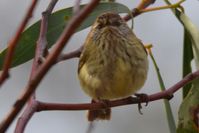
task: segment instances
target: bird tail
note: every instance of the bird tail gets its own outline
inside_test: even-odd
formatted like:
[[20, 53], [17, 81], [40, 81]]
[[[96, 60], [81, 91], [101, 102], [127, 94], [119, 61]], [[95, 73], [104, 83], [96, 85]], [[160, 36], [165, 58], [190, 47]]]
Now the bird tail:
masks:
[[[107, 109], [93, 110], [89, 110], [88, 113], [88, 121], [101, 120], [110, 120], [111, 116], [111, 109], [109, 108], [105, 108]], [[95, 103], [94, 99], [93, 101], [92, 99], [92, 103]]]

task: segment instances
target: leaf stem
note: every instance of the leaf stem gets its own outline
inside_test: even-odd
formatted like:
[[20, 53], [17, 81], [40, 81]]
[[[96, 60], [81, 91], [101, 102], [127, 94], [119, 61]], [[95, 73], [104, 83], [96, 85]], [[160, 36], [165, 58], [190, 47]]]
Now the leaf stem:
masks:
[[[168, 100], [169, 99], [164, 99], [164, 103], [166, 111], [168, 124], [169, 125], [170, 133], [175, 133], [176, 131], [176, 127], [175, 122], [171, 108], [170, 104]], [[163, 91], [165, 91], [165, 87], [164, 82], [161, 75], [159, 68], [156, 62], [152, 52], [151, 49], [152, 45], [146, 49], [148, 49], [148, 52], [151, 58], [155, 68], [159, 82], [160, 86], [160, 89]]]
[[138, 12], [143, 13], [154, 11], [167, 9], [174, 8], [179, 8], [183, 11], [181, 12], [184, 12], [184, 10], [181, 6], [181, 2], [182, 3], [186, 0], [180, 0], [180, 1], [174, 4], [170, 5], [163, 6], [151, 8], [145, 9], [143, 9]]

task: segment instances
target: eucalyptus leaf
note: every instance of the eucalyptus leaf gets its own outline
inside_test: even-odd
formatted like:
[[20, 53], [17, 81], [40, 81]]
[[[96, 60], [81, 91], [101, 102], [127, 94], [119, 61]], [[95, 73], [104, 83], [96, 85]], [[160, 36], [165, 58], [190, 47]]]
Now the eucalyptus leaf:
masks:
[[[198, 116], [199, 108], [199, 79], [197, 79], [192, 83], [191, 90], [185, 95], [187, 95], [183, 101], [180, 106], [178, 115], [179, 119], [178, 124], [177, 133], [198, 133], [199, 131], [199, 120]], [[197, 26], [189, 19], [189, 17], [182, 12], [181, 12], [177, 9], [172, 9], [173, 12], [178, 19], [182, 24], [184, 27], [186, 35], [185, 38], [189, 44], [192, 48], [193, 52], [193, 56], [196, 66], [197, 69], [199, 69], [199, 30]], [[167, 0], [164, 0], [168, 3], [166, 4], [170, 4], [171, 3]], [[185, 51], [188, 52], [188, 51], [189, 50]], [[189, 54], [187, 53], [186, 53], [187, 55]], [[186, 57], [185, 57], [183, 58], [188, 58]], [[188, 64], [186, 65], [191, 65], [189, 64]]]
[[[166, 112], [167, 120], [170, 132], [171, 133], [176, 133], [176, 127], [174, 117], [172, 111], [171, 106], [169, 102], [169, 100], [165, 99], [164, 98], [164, 103]], [[151, 58], [155, 68], [157, 75], [161, 91], [165, 91], [165, 85], [163, 79], [161, 75], [160, 70], [152, 53], [153, 52], [149, 52], [149, 54]]]
[[180, 107], [178, 115], [179, 118], [177, 119], [179, 120], [178, 123], [177, 133], [198, 133], [199, 131], [198, 115], [199, 107], [199, 100], [198, 102], [199, 96], [199, 81], [198, 79], [194, 81], [191, 89], [188, 94], [183, 101]]
[[[28, 28], [23, 32], [17, 46], [15, 50], [14, 57], [12, 61], [12, 66], [10, 67], [14, 67], [24, 63], [28, 61], [34, 57], [35, 45], [39, 35], [40, 23], [42, 21], [38, 21]], [[72, 15], [73, 6], [68, 8], [57, 11], [50, 15], [48, 25], [47, 38], [48, 44], [48, 48], [50, 48], [56, 41], [69, 21], [73, 14]], [[81, 25], [77, 30], [76, 32], [80, 31], [92, 25], [96, 18], [98, 16], [102, 13], [106, 12], [111, 11], [118, 13], [130, 13], [130, 10], [125, 5], [117, 3], [109, 2], [111, 3], [100, 3], [95, 9], [89, 16]], [[2, 67], [7, 49], [6, 47], [5, 49], [0, 52], [0, 69], [1, 71]], [[85, 6], [86, 5], [81, 5], [81, 8]]]
[[[183, 75], [181, 76], [185, 77], [188, 74], [192, 72], [191, 63], [193, 59], [193, 55], [192, 44], [191, 46], [192, 41], [189, 35], [188, 31], [186, 31], [185, 27], [184, 29], [184, 38], [183, 53]], [[187, 95], [190, 89], [191, 89], [192, 83], [190, 83], [186, 85], [183, 88], [183, 97], [184, 99]]]
[[[199, 105], [199, 79], [192, 83], [192, 87], [190, 91], [185, 95], [187, 95], [183, 101], [180, 107], [179, 112], [179, 120], [177, 132], [180, 133], [187, 133], [185, 132], [198, 133], [199, 131], [199, 125], [198, 121], [199, 121], [198, 117]], [[191, 43], [190, 45], [192, 46], [195, 64], [196, 64], [196, 68], [199, 69], [199, 30], [191, 21], [185, 14], [181, 14], [179, 18], [183, 24], [186, 29], [188, 34], [187, 39], [188, 37], [191, 41]]]

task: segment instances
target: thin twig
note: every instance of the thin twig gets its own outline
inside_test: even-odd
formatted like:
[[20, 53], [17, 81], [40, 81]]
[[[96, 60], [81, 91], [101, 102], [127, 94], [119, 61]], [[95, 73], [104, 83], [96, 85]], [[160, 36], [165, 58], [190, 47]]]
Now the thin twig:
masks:
[[186, 0], [181, 0], [178, 2], [174, 4], [170, 5], [157, 7], [151, 8], [147, 8], [147, 7], [155, 2], [155, 0], [142, 0], [138, 6], [132, 10], [132, 16], [131, 15], [127, 15], [123, 17], [125, 18], [122, 18], [127, 21], [130, 20], [133, 15], [133, 17], [135, 17], [141, 14], [148, 12], [160, 10], [172, 8], [177, 8], [179, 7], [182, 11], [183, 13], [184, 11], [184, 10], [181, 6], [181, 4]]
[[71, 52], [64, 54], [60, 55], [56, 62], [56, 63], [66, 60], [73, 58], [80, 57], [83, 47], [83, 44], [81, 47]]
[[73, 8], [73, 14], [77, 14], [80, 10], [80, 6], [81, 0], [76, 0]]
[[132, 16], [131, 15], [127, 15], [123, 17], [125, 18], [122, 18], [126, 21], [130, 20], [133, 15], [133, 17], [140, 15], [141, 13], [139, 11], [146, 8], [152, 4], [155, 3], [156, 0], [142, 0], [138, 6], [132, 10]]
[[181, 6], [182, 3], [186, 1], [184, 0], [180, 0], [180, 1], [174, 4], [170, 5], [162, 6], [158, 7], [148, 8], [140, 10], [139, 11], [140, 14], [143, 13], [154, 11], [167, 9], [176, 8], [181, 7], [179, 8], [183, 11], [181, 12], [184, 12], [184, 10]]
[[0, 124], [0, 132], [5, 132], [10, 125], [21, 110], [25, 104], [32, 94], [34, 91], [35, 93], [36, 88], [41, 81], [45, 75], [53, 65], [60, 53], [69, 40], [70, 38], [78, 27], [88, 15], [88, 14], [92, 12], [92, 11], [98, 4], [100, 0], [91, 0], [91, 2], [84, 7], [81, 11], [72, 18], [64, 30], [62, 34], [55, 44], [54, 46], [55, 46], [51, 53], [48, 55], [45, 62], [43, 62], [25, 88], [23, 92], [13, 106], [13, 107], [5, 118]]
[[9, 69], [11, 65], [13, 56], [14, 55], [14, 51], [20, 38], [21, 34], [25, 28], [28, 22], [32, 16], [32, 14], [35, 8], [38, 1], [39, 0], [32, 0], [31, 4], [22, 22], [17, 30], [15, 35], [12, 40], [9, 41], [11, 42], [9, 42], [7, 51], [4, 61], [2, 72], [0, 76], [0, 86], [2, 85], [5, 80], [9, 77]]
[[31, 81], [33, 77], [37, 70], [39, 66], [40, 64], [41, 66], [42, 60], [42, 59], [46, 57], [47, 55], [47, 38], [46, 38], [48, 23], [48, 18], [52, 11], [58, 0], [51, 0], [51, 1], [48, 6], [46, 10], [42, 13], [42, 17], [41, 21], [40, 32], [36, 47], [35, 57], [33, 63], [32, 69], [30, 77], [30, 79]]
[[[51, 1], [48, 6], [46, 10], [42, 13], [42, 17], [41, 21], [40, 32], [36, 47], [35, 53], [35, 57], [33, 63], [31, 72], [30, 77], [30, 79], [31, 81], [34, 76], [34, 75], [41, 64], [40, 59], [45, 57], [46, 56], [47, 46], [47, 41], [46, 37], [48, 24], [48, 18], [52, 11], [58, 0], [51, 0]], [[32, 94], [32, 96], [29, 101], [27, 106], [24, 111], [21, 117], [18, 119], [17, 124], [15, 129], [15, 133], [23, 133], [26, 126], [29, 121], [34, 114], [37, 108], [37, 102], [35, 99], [35, 94]]]
[[[180, 81], [176, 83], [176, 84], [169, 88], [164, 91], [159, 92], [151, 95], [149, 95], [147, 99], [142, 99], [131, 97], [130, 97], [123, 99], [111, 101], [109, 103], [107, 106], [110, 107], [122, 106], [130, 104], [137, 104], [141, 102], [144, 103], [153, 101], [161, 99], [171, 99], [174, 93], [182, 87], [192, 81], [198, 78], [199, 78], [199, 70], [198, 70], [193, 73], [191, 73], [186, 76]], [[45, 111], [62, 110], [95, 110], [104, 108], [104, 107], [103, 103], [92, 103], [72, 104], [67, 104], [51, 103], [39, 102], [38, 109], [37, 111]]]

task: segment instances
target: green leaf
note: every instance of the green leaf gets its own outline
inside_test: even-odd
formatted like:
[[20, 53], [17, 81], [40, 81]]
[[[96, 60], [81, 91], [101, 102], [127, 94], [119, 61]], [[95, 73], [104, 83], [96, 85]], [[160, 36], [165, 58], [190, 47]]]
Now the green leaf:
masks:
[[[164, 103], [167, 117], [168, 124], [170, 131], [170, 133], [176, 133], [176, 127], [175, 122], [171, 108], [169, 101], [166, 99], [164, 99]], [[151, 58], [155, 68], [159, 82], [161, 90], [162, 91], [166, 90], [165, 89], [165, 86], [160, 72], [158, 66], [152, 53], [153, 52], [149, 52], [149, 54]]]
[[[199, 131], [199, 119], [198, 115], [199, 109], [199, 79], [196, 79], [192, 84], [191, 90], [190, 90], [185, 98], [182, 103], [179, 110], [179, 120], [178, 124], [177, 133], [198, 133]], [[186, 34], [185, 38], [191, 47], [192, 47], [194, 60], [196, 65], [196, 68], [199, 69], [199, 30], [197, 26], [193, 24], [191, 20], [183, 13], [176, 9], [172, 9], [173, 12], [176, 16], [180, 22], [181, 22], [185, 29]], [[170, 4], [168, 0], [164, 0], [169, 4]], [[189, 64], [188, 64], [186, 65], [191, 65]]]
[[[183, 54], [183, 77], [184, 77], [188, 74], [192, 72], [191, 63], [191, 62], [193, 59], [193, 52], [191, 44], [192, 43], [191, 41], [191, 37], [190, 39], [189, 34], [186, 30], [185, 28], [184, 31], [184, 39]], [[191, 89], [192, 83], [190, 83], [186, 85], [183, 88], [183, 97], [184, 99], [187, 95], [190, 89]]]
[[[177, 132], [180, 133], [188, 133], [186, 132], [194, 133], [198, 133], [199, 131], [199, 125], [198, 121], [199, 121], [198, 115], [199, 107], [199, 78], [192, 83], [192, 87], [183, 101], [180, 107], [179, 112], [179, 120]], [[199, 30], [191, 21], [186, 15], [181, 13], [179, 18], [183, 24], [187, 32], [187, 39], [188, 37], [191, 42], [190, 45], [192, 46], [195, 64], [196, 64], [196, 68], [199, 69]]]
[[[33, 58], [34, 56], [35, 45], [38, 38], [40, 26], [40, 21], [38, 21], [23, 32], [17, 46], [15, 50], [14, 56], [11, 67], [14, 67], [26, 62]], [[72, 12], [73, 8], [71, 7], [69, 8], [63, 9], [56, 12], [52, 14], [49, 18], [48, 29], [47, 34], [48, 48], [49, 48], [53, 45], [60, 35], [70, 19], [72, 15]], [[129, 13], [130, 11], [127, 6], [117, 3], [109, 2], [111, 3], [100, 3], [96, 8], [89, 16], [81, 25], [77, 30], [77, 32], [82, 30], [92, 25], [98, 15], [99, 16], [102, 12], [113, 11], [119, 13]], [[2, 67], [7, 49], [6, 47], [5, 49], [0, 52], [0, 69], [1, 71]], [[81, 5], [81, 9], [83, 6], [85, 5]]]
[[199, 131], [199, 125], [198, 121], [199, 121], [198, 115], [199, 109], [199, 80], [196, 80], [193, 84], [191, 89], [186, 97], [183, 101], [180, 107], [178, 115], [179, 119], [177, 131], [177, 133], [198, 133]]

